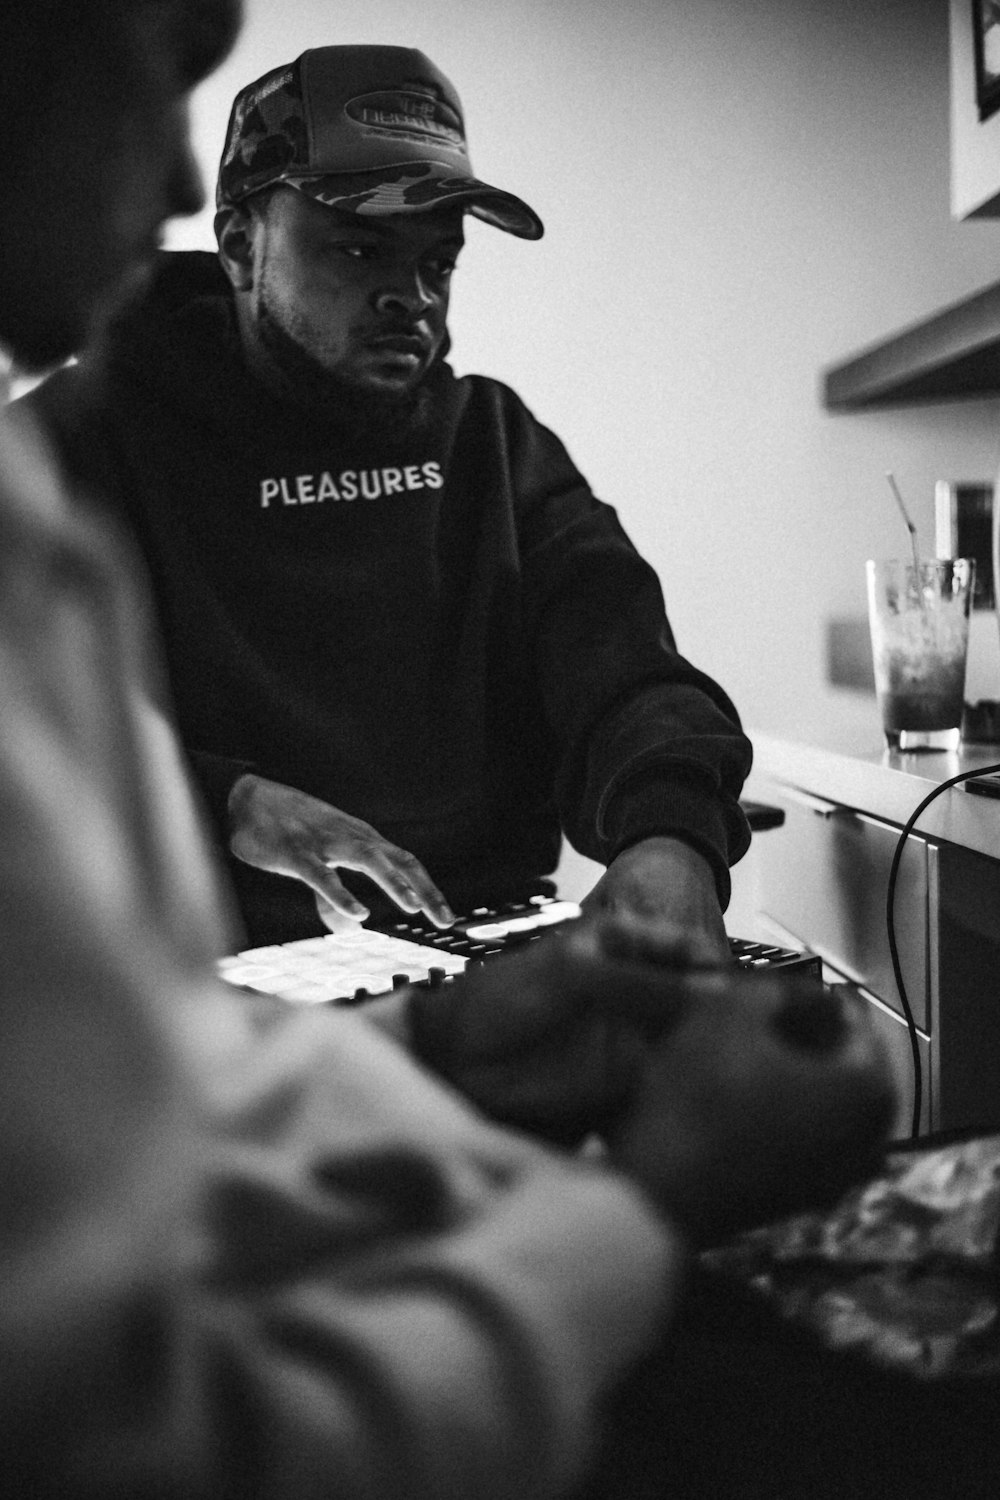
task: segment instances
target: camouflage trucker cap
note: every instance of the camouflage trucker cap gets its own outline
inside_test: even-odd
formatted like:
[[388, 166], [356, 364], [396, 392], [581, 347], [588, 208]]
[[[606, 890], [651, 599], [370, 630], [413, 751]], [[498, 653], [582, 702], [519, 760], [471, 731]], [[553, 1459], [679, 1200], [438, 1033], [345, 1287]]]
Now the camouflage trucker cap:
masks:
[[233, 205], [265, 188], [282, 182], [322, 202], [354, 213], [376, 215], [425, 211], [444, 204], [457, 203], [482, 220], [522, 238], [540, 239], [544, 227], [535, 212], [519, 198], [472, 176], [459, 97], [450, 82], [420, 51], [392, 46], [347, 45], [308, 49], [294, 62], [275, 69], [241, 90], [234, 101], [217, 186], [217, 206]]

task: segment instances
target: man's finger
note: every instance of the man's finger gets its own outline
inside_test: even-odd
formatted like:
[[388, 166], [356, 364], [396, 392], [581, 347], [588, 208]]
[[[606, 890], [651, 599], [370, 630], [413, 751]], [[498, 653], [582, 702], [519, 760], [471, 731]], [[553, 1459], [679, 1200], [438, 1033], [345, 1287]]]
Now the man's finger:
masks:
[[423, 911], [438, 927], [450, 927], [456, 919], [446, 899], [416, 857], [389, 844], [382, 843], [360, 854], [347, 857], [337, 857], [329, 862], [364, 874], [381, 888], [400, 909], [411, 912]]
[[314, 892], [318, 916], [330, 933], [336, 936], [351, 935], [357, 932], [364, 917], [351, 917], [345, 914], [329, 903], [318, 892]]
[[317, 861], [303, 865], [302, 877], [312, 888], [317, 896], [320, 916], [331, 931], [339, 930], [330, 923], [338, 917], [344, 920], [340, 930], [345, 930], [362, 922], [370, 915], [369, 910], [345, 887], [336, 874], [326, 863]]

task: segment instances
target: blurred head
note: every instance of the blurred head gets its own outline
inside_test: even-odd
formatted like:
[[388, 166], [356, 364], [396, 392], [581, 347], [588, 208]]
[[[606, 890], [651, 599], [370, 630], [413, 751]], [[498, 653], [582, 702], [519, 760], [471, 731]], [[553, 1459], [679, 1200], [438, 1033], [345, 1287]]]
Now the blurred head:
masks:
[[238, 30], [242, 0], [74, 0], [6, 0], [0, 27], [0, 126], [5, 149], [0, 185], [0, 337], [25, 367], [44, 368], [76, 352], [141, 277], [153, 258], [165, 220], [200, 209], [205, 196], [190, 146], [187, 115], [188, 93], [223, 58]]
[[313, 48], [242, 89], [234, 103], [218, 178], [216, 227], [223, 264], [235, 292], [241, 333], [252, 369], [285, 396], [315, 402], [408, 401], [445, 344], [450, 277], [463, 242], [462, 223], [465, 212], [518, 236], [535, 240], [544, 232], [539, 218], [521, 199], [472, 175], [461, 104], [450, 81], [419, 51], [386, 45]]

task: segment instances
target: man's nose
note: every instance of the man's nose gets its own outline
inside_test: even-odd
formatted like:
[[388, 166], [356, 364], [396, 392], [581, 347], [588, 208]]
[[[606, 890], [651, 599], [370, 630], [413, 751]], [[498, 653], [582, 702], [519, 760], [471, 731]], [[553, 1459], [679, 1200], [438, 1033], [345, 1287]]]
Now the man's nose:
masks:
[[375, 294], [375, 306], [378, 312], [382, 314], [404, 312], [411, 317], [418, 317], [431, 306], [433, 300], [426, 290], [418, 273], [414, 272], [398, 277], [391, 286], [385, 286]]

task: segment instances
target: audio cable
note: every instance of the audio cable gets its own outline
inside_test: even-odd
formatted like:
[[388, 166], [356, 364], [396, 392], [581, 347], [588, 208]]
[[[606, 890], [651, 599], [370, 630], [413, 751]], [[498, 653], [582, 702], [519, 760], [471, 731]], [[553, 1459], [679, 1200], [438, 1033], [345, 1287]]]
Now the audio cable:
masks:
[[943, 792], [960, 783], [984, 776], [1000, 773], [1000, 763], [962, 772], [943, 781], [919, 803], [904, 825], [897, 840], [888, 878], [886, 905], [886, 926], [893, 973], [909, 1035], [913, 1064], [914, 1094], [911, 1127], [911, 1138], [916, 1139], [918, 1135], [922, 1101], [922, 1068], [919, 1050], [917, 1029], [907, 995], [901, 969], [895, 932], [894, 913], [896, 878], [905, 845], [920, 815]]

